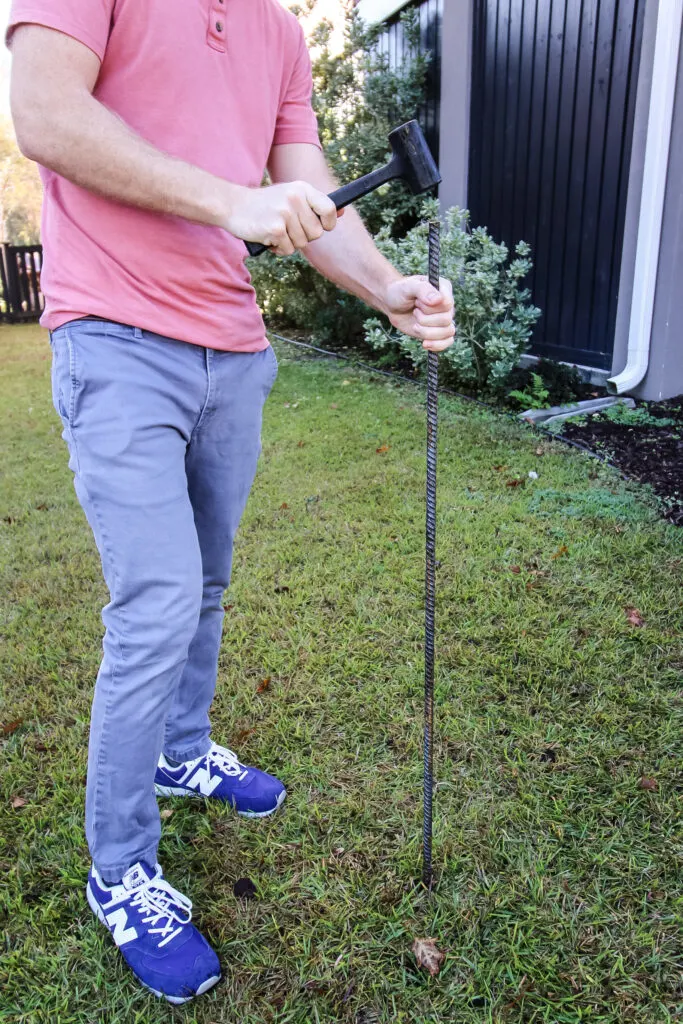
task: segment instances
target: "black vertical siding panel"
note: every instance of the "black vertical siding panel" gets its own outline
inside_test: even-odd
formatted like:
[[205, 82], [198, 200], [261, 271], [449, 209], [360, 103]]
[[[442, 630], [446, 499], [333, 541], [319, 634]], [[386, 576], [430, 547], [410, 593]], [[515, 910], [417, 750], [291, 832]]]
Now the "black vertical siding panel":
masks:
[[526, 152], [528, 152], [533, 120], [532, 109], [536, 68], [535, 42], [537, 29], [538, 9], [538, 1], [523, 4], [520, 31], [520, 57], [518, 103], [516, 116], [517, 128], [515, 135], [513, 198], [511, 205], [511, 225], [509, 237], [516, 240], [522, 237], [527, 199], [528, 179], [531, 168], [526, 168]]
[[507, 111], [507, 74], [509, 55], [510, 0], [498, 0], [495, 66], [495, 89], [492, 116], [494, 134], [491, 152], [491, 177], [493, 185], [491, 199], [490, 218], [492, 222], [502, 226], [507, 198], [503, 193], [504, 179], [505, 130]]
[[[515, 240], [524, 239], [532, 246], [534, 261], [539, 247], [539, 197], [541, 193], [542, 163], [540, 156], [544, 148], [547, 90], [547, 79], [551, 38], [552, 1], [538, 0], [536, 4], [533, 45], [530, 49], [530, 58], [533, 62], [533, 76], [530, 100], [529, 125], [525, 148], [519, 153], [520, 175], [525, 183], [521, 221], [516, 225]], [[529, 280], [529, 286], [534, 288], [535, 268]]]
[[501, 221], [503, 235], [507, 238], [511, 238], [514, 213], [516, 140], [519, 130], [519, 102], [521, 67], [521, 33], [523, 25], [524, 0], [510, 0], [506, 75], [505, 84], [506, 101], [505, 108], [503, 150], [503, 185], [501, 193], [504, 198]]
[[[488, 225], [491, 220], [491, 204], [492, 190], [493, 146], [494, 132], [491, 128], [496, 102], [496, 73], [495, 63], [497, 43], [498, 19], [498, 4], [494, 1], [485, 5], [486, 13], [483, 26], [481, 83], [482, 89], [482, 109], [480, 118], [475, 122], [481, 132], [480, 163], [476, 194], [477, 202], [472, 211], [474, 223]], [[481, 130], [485, 124], [486, 130]]]
[[546, 330], [559, 341], [562, 317], [563, 260], [567, 221], [567, 194], [569, 171], [573, 156], [572, 150], [576, 84], [576, 68], [578, 53], [580, 25], [580, 5], [578, 1], [566, 4], [561, 44], [562, 50], [559, 86], [558, 124], [555, 140], [552, 187], [549, 256], [544, 305], [546, 312]]
[[592, 84], [595, 47], [595, 31], [598, 0], [582, 0], [576, 27], [577, 44], [575, 53], [571, 129], [570, 139], [563, 147], [565, 164], [564, 196], [558, 194], [557, 200], [563, 210], [564, 219], [556, 225], [556, 235], [553, 249], [557, 271], [554, 289], [556, 300], [554, 307], [554, 321], [549, 318], [547, 326], [554, 334], [561, 346], [571, 346], [574, 333], [574, 319], [578, 302], [576, 264], [576, 251], [580, 242], [578, 226], [582, 223], [586, 146], [591, 110]]
[[555, 212], [554, 207], [554, 190], [557, 141], [559, 122], [564, 25], [564, 5], [561, 0], [553, 0], [549, 31], [547, 77], [543, 108], [543, 135], [540, 153], [533, 156], [540, 161], [540, 183], [537, 214], [538, 237], [535, 255], [534, 300], [543, 310], [543, 332], [547, 333], [549, 282], [549, 268], [552, 251], [552, 235]]
[[591, 99], [591, 113], [584, 168], [584, 197], [582, 215], [578, 230], [577, 272], [577, 287], [579, 295], [574, 322], [574, 336], [585, 339], [585, 347], [599, 359], [610, 351], [610, 346], [597, 346], [591, 332], [595, 304], [598, 299], [595, 289], [597, 249], [596, 243], [604, 184], [604, 176], [611, 79], [613, 60], [614, 26], [614, 5], [610, 2], [602, 2], [598, 13]]
[[622, 149], [620, 165], [620, 174], [617, 198], [617, 225], [614, 233], [609, 293], [610, 301], [608, 317], [608, 325], [614, 324], [616, 319], [623, 239], [628, 186], [628, 167], [627, 162], [630, 158], [631, 143], [635, 118], [636, 88], [637, 76], [640, 57], [640, 44], [642, 39], [644, 15], [644, 6], [636, 2], [632, 14], [632, 27], [628, 59], [628, 79], [633, 84], [628, 93], [625, 115], [625, 130], [622, 135]]
[[[472, 35], [472, 44], [473, 50], [470, 119], [472, 126], [481, 124], [485, 115], [485, 91], [484, 60], [478, 58], [485, 46], [487, 5], [482, 3], [475, 6], [473, 14]], [[472, 212], [472, 204], [476, 196], [477, 202], [481, 193], [482, 155], [482, 143], [484, 132], [477, 130], [472, 130], [470, 137], [468, 168], [468, 188], [469, 194], [467, 202]]]

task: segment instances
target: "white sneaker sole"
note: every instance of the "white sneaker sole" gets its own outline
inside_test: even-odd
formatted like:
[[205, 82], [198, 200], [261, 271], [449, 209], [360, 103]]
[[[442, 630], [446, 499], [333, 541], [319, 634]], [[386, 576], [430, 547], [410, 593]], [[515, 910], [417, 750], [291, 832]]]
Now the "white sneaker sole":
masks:
[[[186, 997], [182, 997], [172, 996], [154, 989], [141, 980], [138, 976], [133, 974], [137, 981], [141, 985], [156, 996], [165, 1000], [174, 1005], [180, 1005], [189, 1002], [194, 998], [205, 993], [217, 984], [220, 979], [221, 975], [213, 976], [202, 983], [194, 994]], [[99, 921], [109, 930], [105, 916], [93, 893], [89, 881], [86, 888], [86, 893], [87, 901], [92, 911]]]
[[[201, 793], [191, 789], [182, 787], [164, 786], [155, 784], [155, 794], [162, 797], [179, 796], [206, 799]], [[265, 818], [275, 813], [283, 803], [286, 797], [286, 790], [283, 791], [278, 798], [276, 805], [272, 809], [260, 812], [244, 811], [237, 811], [237, 815], [248, 818]]]

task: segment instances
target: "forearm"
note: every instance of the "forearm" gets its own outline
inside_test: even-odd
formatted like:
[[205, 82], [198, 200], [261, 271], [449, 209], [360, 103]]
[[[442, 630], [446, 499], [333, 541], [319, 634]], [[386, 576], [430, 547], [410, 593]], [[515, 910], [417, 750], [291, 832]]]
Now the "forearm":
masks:
[[390, 284], [401, 279], [401, 275], [377, 249], [372, 238], [354, 209], [348, 207], [338, 222], [334, 232], [326, 234], [306, 247], [304, 254], [311, 264], [324, 276], [345, 290], [356, 296], [375, 309], [385, 312], [385, 295]]
[[196, 167], [161, 152], [137, 135], [114, 114], [89, 94], [83, 93], [46, 117], [40, 109], [15, 121], [22, 126], [18, 134], [20, 144], [27, 156], [91, 192], [126, 204], [207, 224], [223, 225], [231, 204], [238, 200], [239, 186], [232, 185]]

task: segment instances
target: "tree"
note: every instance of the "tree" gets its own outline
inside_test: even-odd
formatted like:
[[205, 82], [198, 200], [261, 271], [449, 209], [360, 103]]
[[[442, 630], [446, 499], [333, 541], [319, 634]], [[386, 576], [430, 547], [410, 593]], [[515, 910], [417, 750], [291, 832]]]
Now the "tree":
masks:
[[40, 217], [42, 201], [42, 185], [37, 166], [22, 155], [19, 149], [10, 122], [0, 119], [0, 241], [8, 242], [12, 244], [34, 244], [40, 241]]

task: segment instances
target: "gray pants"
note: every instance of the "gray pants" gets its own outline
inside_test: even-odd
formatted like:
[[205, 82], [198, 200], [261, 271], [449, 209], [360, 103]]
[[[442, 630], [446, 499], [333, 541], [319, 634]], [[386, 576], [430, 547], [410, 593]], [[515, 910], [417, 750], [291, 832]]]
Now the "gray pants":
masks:
[[160, 753], [185, 761], [206, 753], [210, 745], [208, 712], [214, 692], [223, 615], [222, 598], [230, 577], [233, 540], [252, 484], [259, 454], [262, 410], [278, 371], [272, 348], [254, 354], [215, 351], [105, 321], [79, 320], [53, 331], [53, 400], [63, 423], [77, 494], [95, 536], [111, 600], [102, 611], [106, 631], [92, 709], [86, 801], [86, 834], [95, 866], [105, 881], [116, 881], [139, 859], [155, 864], [161, 826], [152, 780]]

